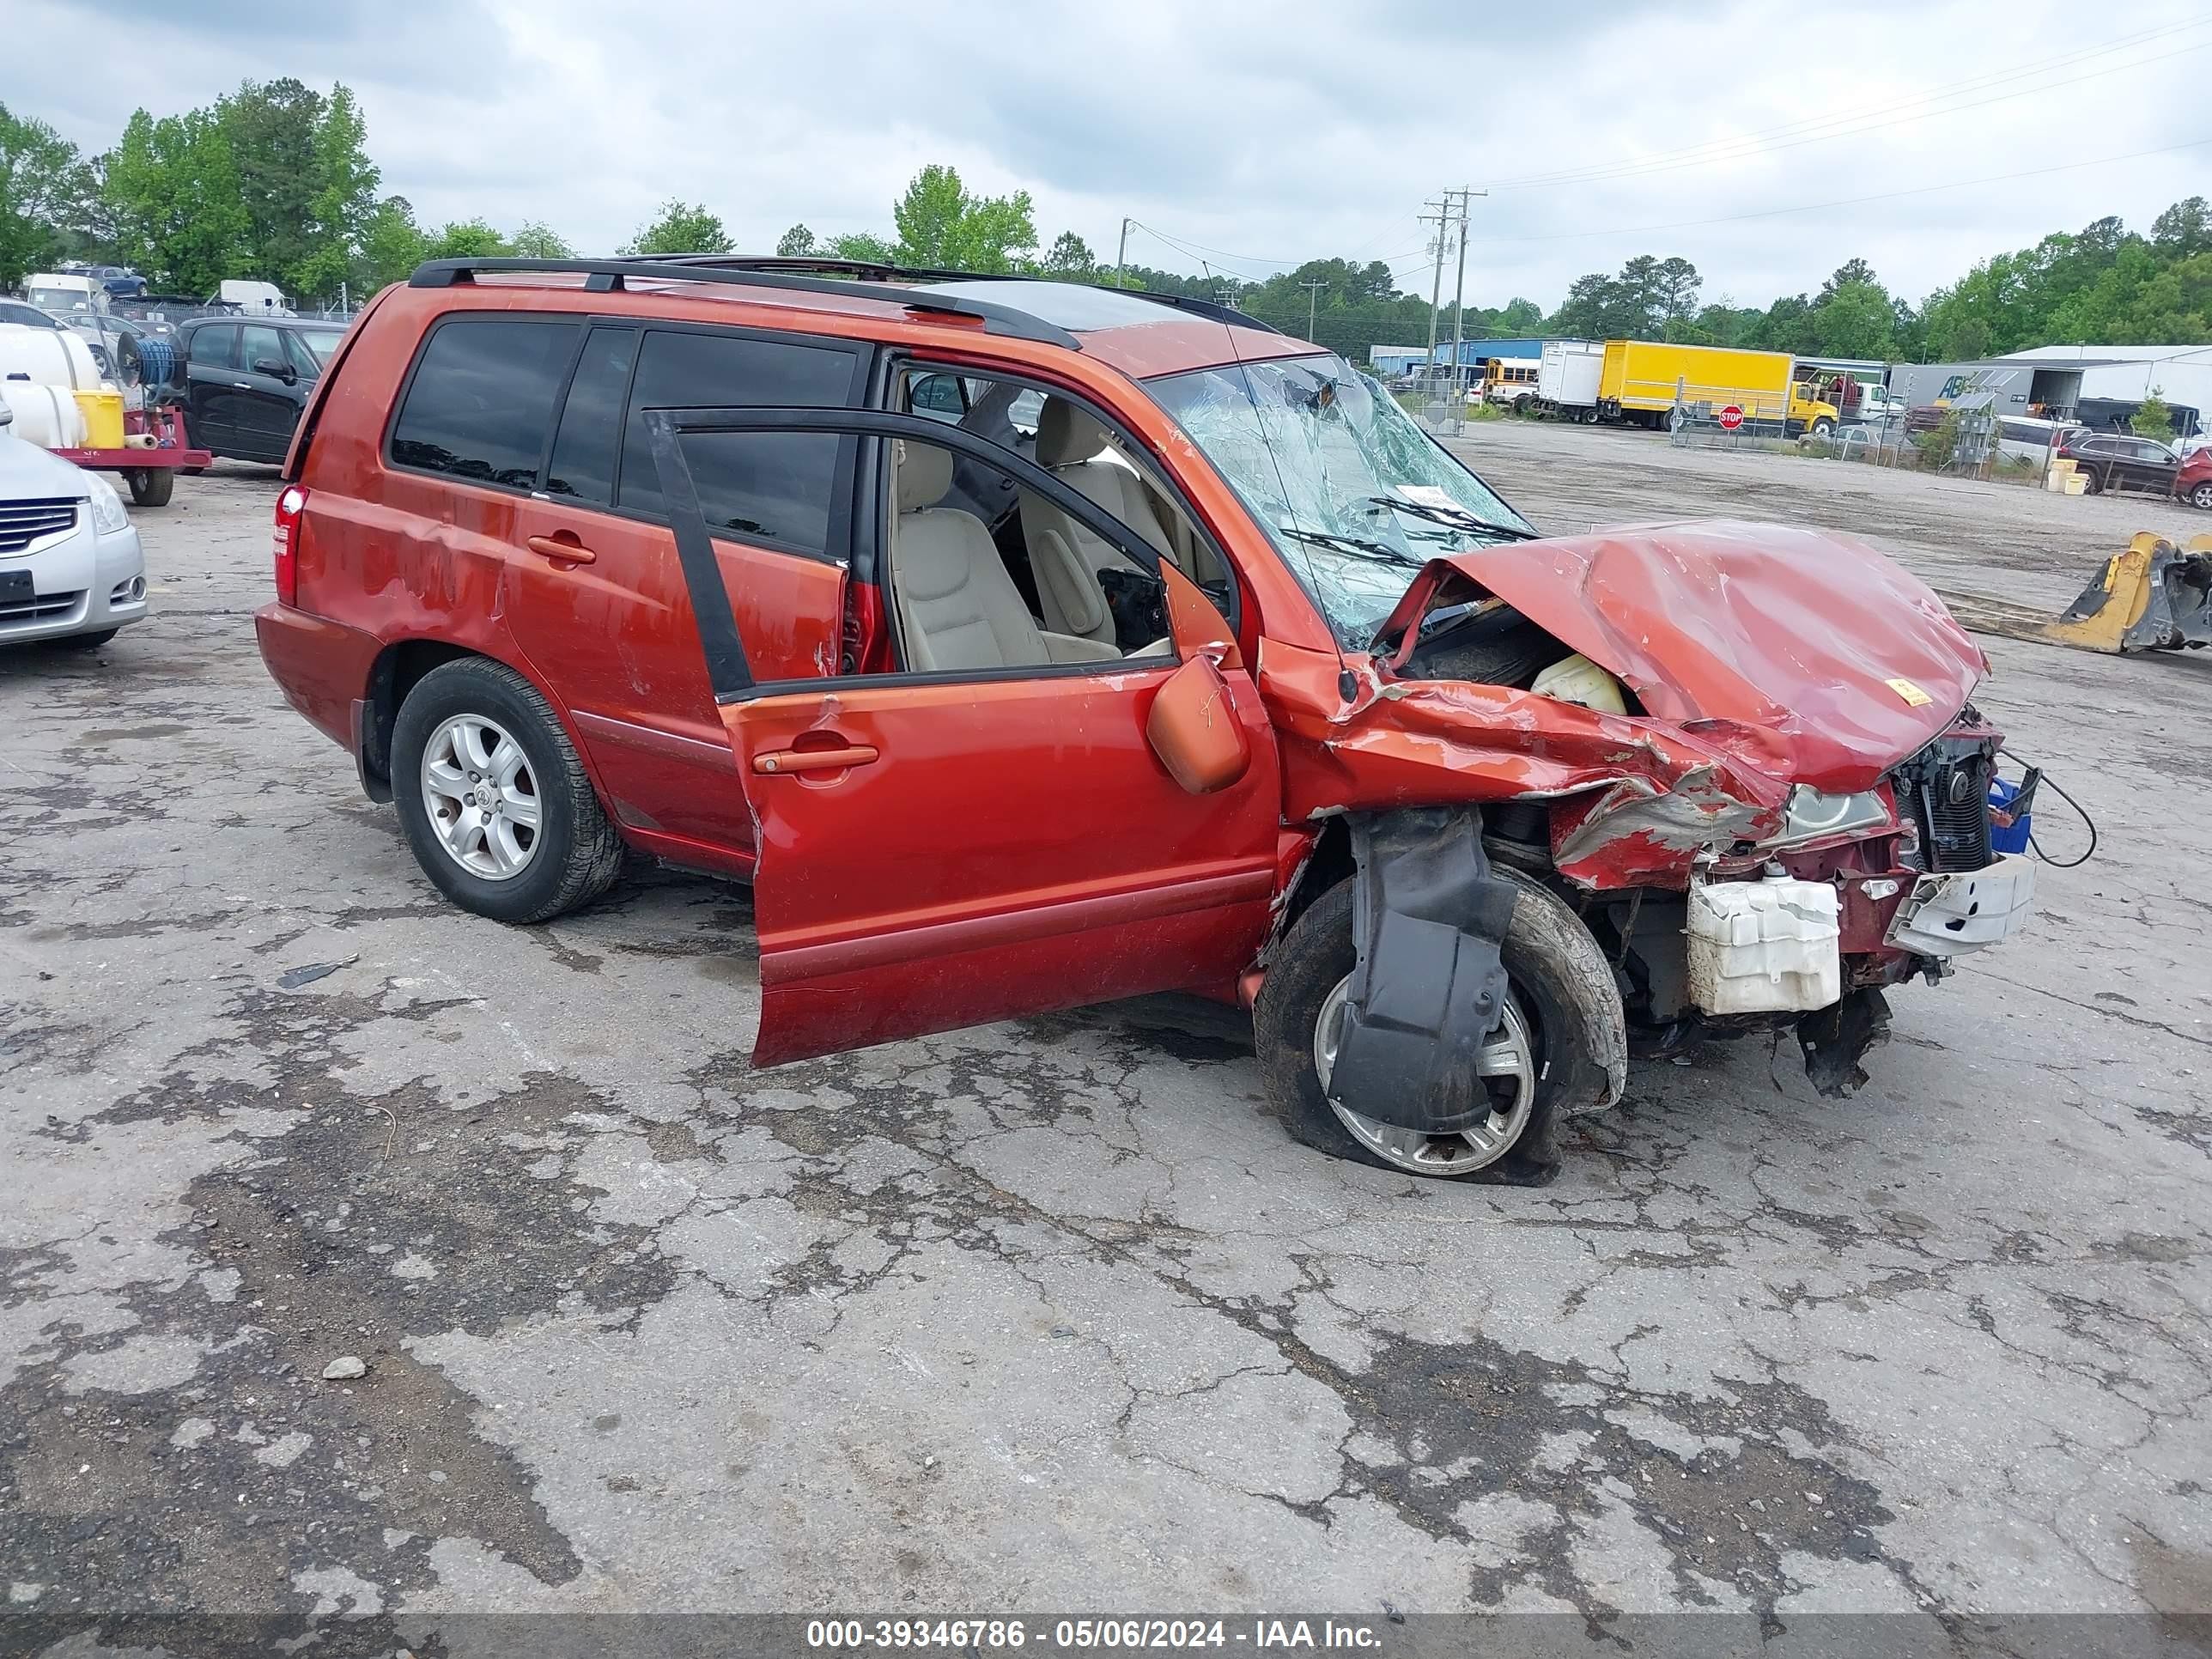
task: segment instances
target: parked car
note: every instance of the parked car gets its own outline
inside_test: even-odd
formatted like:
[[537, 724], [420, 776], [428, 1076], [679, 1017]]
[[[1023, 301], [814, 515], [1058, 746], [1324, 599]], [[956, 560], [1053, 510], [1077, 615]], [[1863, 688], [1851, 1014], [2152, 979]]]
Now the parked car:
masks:
[[14, 411], [0, 399], [0, 644], [40, 642], [73, 648], [97, 647], [147, 614], [147, 586], [140, 539], [117, 492], [100, 474], [79, 468], [10, 432]]
[[371, 799], [392, 801], [426, 877], [460, 907], [512, 923], [544, 921], [603, 892], [629, 848], [754, 884], [763, 1065], [1143, 993], [1192, 990], [1251, 1008], [1265, 1087], [1290, 1132], [1335, 1154], [1422, 1175], [1540, 1181], [1554, 1168], [1553, 1121], [1619, 1098], [1632, 1036], [1662, 1050], [1700, 1030], [1795, 1030], [1821, 1090], [1847, 1092], [1887, 1017], [1881, 993], [2007, 936], [2031, 908], [2033, 865], [1992, 850], [1987, 801], [2000, 735], [1968, 702], [1986, 661], [1923, 584], [1860, 541], [1797, 527], [1667, 525], [1547, 539], [1340, 357], [1203, 302], [1069, 283], [743, 260], [432, 262], [362, 313], [308, 403], [275, 508], [275, 598], [256, 617], [263, 658], [292, 706], [348, 750]]
[[170, 382], [173, 369], [174, 354], [167, 338], [127, 317], [115, 313], [70, 313], [64, 323], [91, 342], [104, 374], [126, 386], [139, 385], [161, 386]]
[[2200, 509], [2212, 510], [2212, 447], [2195, 448], [2181, 461], [2174, 479], [2173, 494], [2179, 498]]
[[2164, 496], [2173, 494], [2179, 460], [2171, 447], [2153, 440], [2076, 428], [2061, 438], [2055, 452], [2058, 458], [2072, 461], [2088, 479], [2087, 493], [2142, 491]]
[[66, 326], [59, 318], [27, 301], [0, 298], [0, 324], [10, 324], [45, 329], [58, 330]]
[[344, 331], [343, 325], [294, 318], [239, 319], [218, 316], [190, 319], [179, 327], [174, 342], [178, 362], [172, 378], [185, 406], [187, 427], [195, 442], [220, 457], [270, 463], [283, 461], [301, 410], [309, 399]]

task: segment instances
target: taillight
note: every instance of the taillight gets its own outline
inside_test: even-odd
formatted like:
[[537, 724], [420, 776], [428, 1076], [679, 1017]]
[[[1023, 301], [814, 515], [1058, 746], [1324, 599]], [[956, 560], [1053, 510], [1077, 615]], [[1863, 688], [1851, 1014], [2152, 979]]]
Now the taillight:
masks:
[[296, 605], [299, 544], [307, 491], [295, 483], [282, 489], [276, 503], [272, 535], [273, 568], [276, 595], [279, 602], [288, 605]]

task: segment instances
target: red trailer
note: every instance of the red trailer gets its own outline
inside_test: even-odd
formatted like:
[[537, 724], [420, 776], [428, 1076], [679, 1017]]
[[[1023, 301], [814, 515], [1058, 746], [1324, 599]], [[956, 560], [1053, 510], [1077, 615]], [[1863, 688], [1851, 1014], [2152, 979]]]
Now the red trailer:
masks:
[[125, 411], [126, 444], [121, 448], [58, 448], [51, 452], [84, 468], [123, 472], [134, 504], [147, 507], [162, 507], [171, 500], [177, 472], [198, 473], [213, 462], [211, 452], [191, 446], [181, 410], [171, 406]]

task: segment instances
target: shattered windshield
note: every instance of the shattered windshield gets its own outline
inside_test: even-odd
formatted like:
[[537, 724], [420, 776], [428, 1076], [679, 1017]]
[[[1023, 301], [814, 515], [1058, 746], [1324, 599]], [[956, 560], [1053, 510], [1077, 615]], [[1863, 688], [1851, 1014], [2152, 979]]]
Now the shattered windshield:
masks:
[[1334, 355], [1224, 366], [1147, 381], [1147, 389], [1230, 483], [1307, 587], [1343, 647], [1365, 650], [1419, 568], [1431, 558], [1530, 538], [1537, 533], [1518, 514], [1426, 434], [1379, 386]]

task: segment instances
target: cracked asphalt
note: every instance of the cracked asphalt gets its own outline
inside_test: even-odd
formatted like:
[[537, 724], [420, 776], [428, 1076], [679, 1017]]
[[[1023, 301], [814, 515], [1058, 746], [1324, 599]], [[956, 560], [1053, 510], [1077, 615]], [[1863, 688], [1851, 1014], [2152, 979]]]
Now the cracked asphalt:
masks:
[[[1850, 1103], [1814, 1097], [1791, 1053], [1741, 1042], [1634, 1071], [1619, 1110], [1570, 1127], [1562, 1178], [1541, 1191], [1423, 1183], [1327, 1160], [1291, 1142], [1268, 1115], [1240, 1019], [1170, 1000], [994, 1026], [756, 1074], [747, 1066], [757, 989], [745, 890], [640, 866], [599, 906], [543, 929], [510, 930], [444, 906], [339, 751], [285, 708], [253, 650], [274, 475], [240, 466], [184, 483], [171, 509], [142, 514], [157, 616], [94, 654], [0, 653], [0, 1646], [150, 1639], [162, 1613], [262, 1612], [325, 1633], [317, 1652], [392, 1650], [441, 1615], [488, 1610], [1546, 1610], [1588, 1621], [1664, 1611], [1915, 1613], [1942, 1632], [1978, 1613], [2212, 1612], [2208, 1249], [2212, 1247], [2212, 859], [2203, 837], [2212, 660], [2111, 660], [1996, 640], [1983, 706], [2099, 820], [2097, 859], [2043, 874], [2041, 916], [2014, 946], [1896, 997], [1896, 1034]], [[1469, 447], [1540, 524], [1668, 516], [1686, 502], [1882, 530], [1893, 496], [1901, 555], [1955, 581], [1960, 548], [2002, 575], [1992, 514], [2033, 518], [2046, 586], [2070, 537], [2085, 567], [2130, 510], [1858, 471], [1851, 500], [1814, 463], [1692, 456], [1619, 434], [1489, 428]], [[2063, 808], [2038, 815], [2056, 857], [2083, 844]]]

